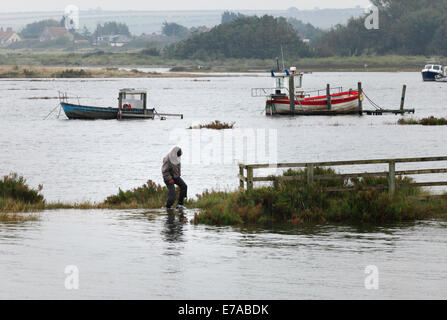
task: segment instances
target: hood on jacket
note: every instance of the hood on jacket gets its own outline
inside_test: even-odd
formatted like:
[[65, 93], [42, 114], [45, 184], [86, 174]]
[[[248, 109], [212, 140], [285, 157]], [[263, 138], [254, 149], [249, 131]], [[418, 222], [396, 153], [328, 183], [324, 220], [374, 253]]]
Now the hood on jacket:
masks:
[[174, 147], [171, 152], [170, 152], [168, 156], [169, 156], [169, 160], [170, 160], [172, 164], [176, 165], [180, 164], [181, 160], [180, 158], [182, 154], [182, 151], [180, 147]]

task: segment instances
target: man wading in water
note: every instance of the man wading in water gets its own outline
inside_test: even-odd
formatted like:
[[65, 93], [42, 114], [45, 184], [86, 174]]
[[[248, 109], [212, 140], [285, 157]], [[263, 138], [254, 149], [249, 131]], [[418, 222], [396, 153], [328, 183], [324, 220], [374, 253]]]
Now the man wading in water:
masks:
[[180, 188], [180, 193], [178, 203], [176, 209], [185, 209], [184, 205], [184, 200], [187, 196], [187, 186], [181, 177], [181, 161], [182, 151], [179, 147], [175, 147], [163, 160], [162, 172], [164, 181], [166, 183], [168, 190], [168, 197], [166, 206], [169, 210], [175, 202], [176, 190], [175, 185], [178, 185]]

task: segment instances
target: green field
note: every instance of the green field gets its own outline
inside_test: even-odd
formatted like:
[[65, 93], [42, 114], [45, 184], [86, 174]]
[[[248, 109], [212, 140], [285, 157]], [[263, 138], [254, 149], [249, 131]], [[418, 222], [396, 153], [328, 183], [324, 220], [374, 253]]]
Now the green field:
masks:
[[[227, 59], [210, 61], [192, 60], [183, 60], [167, 59], [162, 56], [154, 56], [148, 55], [141, 51], [125, 52], [85, 51], [76, 52], [54, 51], [22, 51], [0, 50], [0, 65], [21, 66], [33, 66], [94, 67], [146, 67], [150, 66], [165, 67], [176, 67], [175, 71], [208, 71], [212, 72], [217, 71], [235, 72], [248, 71], [268, 71], [275, 67], [275, 61], [258, 59]], [[308, 58], [288, 60], [283, 63], [287, 66], [296, 66], [303, 71], [420, 71], [429, 58], [422, 56], [404, 56], [390, 55], [388, 56], [364, 56], [317, 58]], [[440, 58], [441, 62], [447, 62], [447, 58]]]

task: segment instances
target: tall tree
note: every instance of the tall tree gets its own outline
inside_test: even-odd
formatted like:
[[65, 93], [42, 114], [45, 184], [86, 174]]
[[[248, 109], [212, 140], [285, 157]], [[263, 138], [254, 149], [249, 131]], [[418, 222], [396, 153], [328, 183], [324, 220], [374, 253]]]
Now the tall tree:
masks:
[[165, 21], [163, 24], [162, 29], [162, 34], [163, 34], [169, 37], [185, 38], [189, 36], [190, 32], [191, 31], [187, 28], [183, 26], [176, 23], [169, 23]]
[[21, 37], [27, 39], [34, 39], [39, 38], [41, 34], [47, 26], [48, 27], [58, 27], [60, 26], [60, 22], [55, 20], [50, 19], [48, 20], [43, 20], [26, 25], [24, 29], [20, 32]]
[[128, 26], [124, 23], [113, 22], [115, 21], [112, 22], [105, 22], [104, 25], [98, 24], [96, 29], [94, 33], [95, 37], [111, 35], [120, 35], [131, 36]]

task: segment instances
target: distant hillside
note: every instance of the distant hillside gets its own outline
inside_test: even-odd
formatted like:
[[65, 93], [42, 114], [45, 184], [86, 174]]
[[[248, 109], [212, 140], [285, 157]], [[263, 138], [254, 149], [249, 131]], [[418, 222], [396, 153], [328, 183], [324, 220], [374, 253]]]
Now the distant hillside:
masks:
[[276, 18], [268, 15], [261, 17], [254, 16], [250, 17], [239, 18], [231, 22], [214, 27], [211, 31], [192, 36], [186, 40], [173, 44], [166, 48], [165, 52], [168, 57], [172, 58], [208, 60], [222, 58], [248, 58], [269, 59], [274, 58], [280, 55], [282, 46], [285, 55], [289, 57], [304, 57], [309, 56], [309, 48], [300, 38], [297, 31], [293, 27], [285, 18]]
[[[110, 21], [114, 21], [128, 24], [131, 33], [138, 35], [144, 33], [148, 34], [153, 32], [160, 33], [163, 22], [174, 22], [189, 28], [193, 27], [202, 26], [212, 27], [221, 23], [221, 18], [225, 10], [202, 11], [117, 11], [89, 10], [80, 12], [80, 24], [81, 30], [85, 25], [90, 31], [94, 31], [97, 25]], [[327, 29], [339, 23], [346, 23], [351, 16], [358, 17], [365, 11], [362, 8], [342, 9], [299, 10], [295, 8], [287, 10], [239, 10], [239, 12], [245, 15], [271, 15], [276, 17], [283, 16], [287, 18], [295, 18], [305, 23], [309, 23], [318, 28]], [[50, 12], [32, 12], [10, 13], [0, 13], [0, 27], [11, 27], [15, 30], [19, 31], [28, 24], [40, 20], [50, 19], [61, 20], [63, 13], [63, 7], [60, 11]]]

